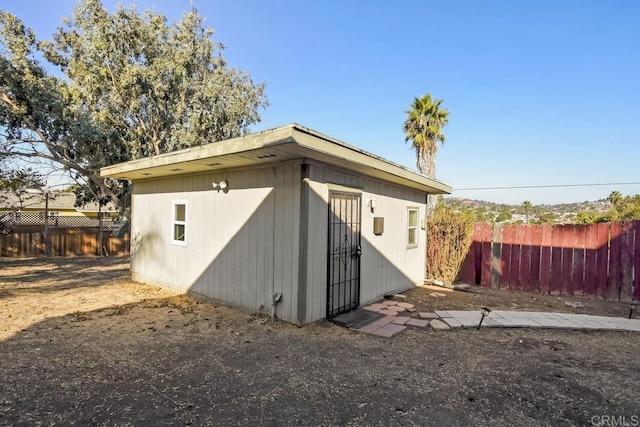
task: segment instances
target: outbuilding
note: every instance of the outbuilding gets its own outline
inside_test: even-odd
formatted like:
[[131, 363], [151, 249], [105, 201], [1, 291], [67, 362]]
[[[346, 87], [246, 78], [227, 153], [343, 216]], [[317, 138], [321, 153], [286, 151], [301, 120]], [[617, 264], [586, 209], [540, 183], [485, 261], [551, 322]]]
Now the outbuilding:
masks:
[[300, 325], [324, 318], [332, 318], [389, 294], [408, 289], [424, 281], [426, 237], [423, 226], [428, 196], [452, 192], [449, 186], [369, 153], [299, 125], [294, 124], [219, 142], [102, 168], [104, 177], [131, 180], [133, 184], [131, 219], [131, 270], [133, 280], [157, 285], [265, 313], [274, 310], [278, 318]]

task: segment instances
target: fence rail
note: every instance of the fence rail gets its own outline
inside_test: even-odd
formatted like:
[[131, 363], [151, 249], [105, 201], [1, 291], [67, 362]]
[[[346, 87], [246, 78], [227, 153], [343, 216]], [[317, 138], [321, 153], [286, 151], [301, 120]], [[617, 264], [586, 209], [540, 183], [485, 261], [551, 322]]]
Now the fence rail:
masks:
[[[63, 216], [57, 215], [50, 211], [47, 226], [54, 228], [79, 228], [98, 227], [102, 224], [102, 230], [116, 230], [121, 226], [121, 222], [116, 219], [110, 218], [103, 218], [102, 222], [97, 218], [82, 216]], [[25, 226], [44, 226], [45, 222], [45, 212], [0, 212], [0, 222], [3, 222], [8, 229], [18, 229]]]
[[[50, 245], [50, 252], [52, 256], [70, 256], [99, 255], [99, 228], [50, 228], [48, 232]], [[24, 226], [6, 235], [0, 235], [0, 257], [27, 257], [45, 255], [45, 241], [41, 227], [29, 226]], [[113, 236], [113, 230], [102, 230], [102, 245], [107, 255], [124, 255], [129, 254], [130, 244], [128, 234], [120, 238]]]
[[473, 242], [458, 276], [458, 280], [493, 288], [522, 290], [547, 294], [572, 295], [588, 295], [607, 300], [622, 301], [640, 300], [640, 221], [627, 221], [584, 225], [492, 225], [479, 223], [475, 225]]

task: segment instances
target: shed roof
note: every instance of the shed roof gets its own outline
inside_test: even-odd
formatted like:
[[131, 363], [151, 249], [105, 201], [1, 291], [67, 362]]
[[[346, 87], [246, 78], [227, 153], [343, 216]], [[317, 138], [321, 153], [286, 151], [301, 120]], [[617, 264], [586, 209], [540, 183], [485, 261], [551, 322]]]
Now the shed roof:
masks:
[[135, 160], [102, 168], [101, 175], [105, 177], [135, 181], [186, 174], [262, 165], [267, 163], [298, 159], [309, 159], [339, 166], [362, 174], [433, 194], [451, 194], [451, 187], [441, 182], [410, 170], [380, 157], [297, 124], [285, 126], [235, 138], [147, 158]]

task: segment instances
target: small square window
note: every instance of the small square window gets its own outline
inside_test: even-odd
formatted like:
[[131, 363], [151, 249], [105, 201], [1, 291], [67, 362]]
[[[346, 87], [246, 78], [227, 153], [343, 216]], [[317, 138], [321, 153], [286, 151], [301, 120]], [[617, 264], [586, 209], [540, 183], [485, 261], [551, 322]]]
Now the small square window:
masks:
[[186, 246], [186, 213], [187, 205], [186, 201], [173, 201], [172, 204], [172, 243], [177, 245]]
[[413, 248], [418, 246], [418, 238], [419, 234], [418, 229], [418, 220], [419, 212], [418, 208], [408, 208], [407, 244], [407, 248]]

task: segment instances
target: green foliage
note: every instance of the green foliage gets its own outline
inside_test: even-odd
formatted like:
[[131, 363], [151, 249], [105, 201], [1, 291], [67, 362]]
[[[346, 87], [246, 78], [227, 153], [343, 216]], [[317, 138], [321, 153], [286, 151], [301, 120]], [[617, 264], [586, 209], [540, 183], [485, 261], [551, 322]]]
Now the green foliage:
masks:
[[[71, 19], [67, 19], [50, 41], [37, 41], [34, 33], [12, 14], [0, 10], [0, 126], [7, 131], [0, 138], [0, 155], [40, 160], [58, 165], [71, 173], [84, 188], [77, 193], [80, 201], [110, 199], [124, 207], [129, 186], [99, 177], [99, 168], [111, 164], [247, 134], [250, 125], [259, 121], [259, 109], [267, 106], [263, 84], [255, 84], [248, 75], [227, 66], [221, 54], [223, 47], [212, 39], [213, 30], [203, 27], [203, 19], [194, 8], [179, 21], [170, 25], [164, 16], [148, 11], [140, 14], [133, 5], [127, 9], [121, 6], [112, 14], [105, 10], [99, 0], [80, 0]], [[62, 79], [50, 74], [39, 61], [40, 56], [63, 73]]]
[[512, 214], [509, 212], [504, 211], [499, 213], [495, 220], [497, 222], [502, 222], [508, 220], [512, 218]]
[[453, 282], [458, 275], [460, 268], [469, 249], [472, 241], [475, 218], [470, 212], [460, 212], [439, 203], [427, 223], [427, 257], [426, 278], [442, 280], [447, 283]]
[[[38, 173], [29, 168], [21, 169], [9, 169], [3, 166], [0, 161], [0, 203], [5, 203], [8, 199], [7, 194], [12, 194], [17, 201], [17, 205], [10, 204], [11, 211], [6, 212], [16, 211], [23, 208], [24, 201], [28, 197], [28, 190], [33, 189], [41, 189], [45, 184], [44, 178]], [[3, 221], [4, 215], [0, 214], [0, 235], [4, 235], [10, 233], [10, 227]]]
[[576, 214], [573, 221], [576, 224], [590, 224], [594, 223], [601, 222], [602, 215], [596, 212], [582, 211]]
[[552, 212], [544, 212], [540, 214], [539, 214], [537, 219], [535, 221], [531, 221], [531, 223], [538, 224], [553, 224], [557, 223], [558, 219], [558, 215]]
[[427, 94], [420, 98], [414, 98], [409, 110], [404, 111], [407, 115], [403, 128], [405, 135], [405, 142], [411, 142], [416, 151], [417, 159], [417, 166], [420, 172], [429, 177], [435, 178], [435, 158], [438, 147], [438, 142], [445, 144], [445, 137], [441, 130], [448, 122], [449, 110], [440, 107], [443, 100], [439, 99], [432, 100], [431, 95]]
[[523, 201], [522, 205], [525, 211], [525, 216], [526, 218], [525, 223], [529, 224], [529, 216], [530, 212], [533, 207], [532, 203], [528, 200], [524, 200], [526, 201]]
[[[22, 205], [25, 196], [29, 190], [41, 190], [45, 185], [45, 181], [41, 174], [29, 168], [25, 168], [23, 169], [17, 169], [2, 170], [0, 173], [0, 202], [6, 201], [7, 197], [4, 194], [12, 194], [18, 201], [19, 205]], [[23, 206], [15, 206], [16, 209], [20, 209]]]
[[631, 196], [624, 196], [618, 191], [614, 191], [609, 195], [608, 199], [612, 206], [608, 212], [601, 214], [594, 212], [579, 212], [573, 221], [578, 224], [588, 224], [614, 221], [633, 220], [640, 219], [640, 195], [638, 194]]

